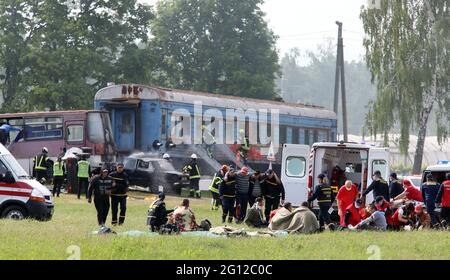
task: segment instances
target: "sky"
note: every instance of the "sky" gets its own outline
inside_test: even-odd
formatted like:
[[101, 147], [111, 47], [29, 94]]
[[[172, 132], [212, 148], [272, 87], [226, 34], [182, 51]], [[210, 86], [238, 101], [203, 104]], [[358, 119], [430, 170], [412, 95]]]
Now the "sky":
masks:
[[[266, 19], [270, 27], [279, 38], [277, 42], [280, 58], [292, 48], [297, 48], [302, 52], [314, 50], [328, 39], [332, 39], [336, 45], [336, 40], [338, 27], [335, 23], [337, 20], [343, 22], [344, 52], [345, 61], [360, 60], [364, 54], [364, 49], [362, 45], [364, 34], [361, 20], [359, 19], [360, 9], [362, 5], [366, 5], [367, 0], [266, 0], [264, 4], [261, 8], [266, 14]], [[158, 0], [139, 0], [143, 3], [154, 4]]]

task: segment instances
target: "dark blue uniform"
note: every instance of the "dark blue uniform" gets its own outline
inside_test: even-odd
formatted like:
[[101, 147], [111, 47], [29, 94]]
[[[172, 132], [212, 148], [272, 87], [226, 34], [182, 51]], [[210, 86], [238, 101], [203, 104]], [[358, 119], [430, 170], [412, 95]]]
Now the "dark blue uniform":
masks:
[[437, 196], [441, 186], [439, 183], [433, 182], [427, 182], [423, 184], [422, 183], [421, 189], [422, 195], [427, 211], [431, 218], [431, 222], [433, 226], [434, 225], [439, 222], [434, 211], [435, 209], [435, 205]]
[[331, 222], [329, 211], [330, 208], [335, 199], [335, 197], [334, 193], [332, 189], [329, 185], [325, 185], [319, 184], [314, 189], [314, 191], [312, 195], [308, 200], [308, 202], [311, 202], [317, 199], [318, 200], [319, 208], [319, 220], [321, 228], [324, 224], [330, 224]]

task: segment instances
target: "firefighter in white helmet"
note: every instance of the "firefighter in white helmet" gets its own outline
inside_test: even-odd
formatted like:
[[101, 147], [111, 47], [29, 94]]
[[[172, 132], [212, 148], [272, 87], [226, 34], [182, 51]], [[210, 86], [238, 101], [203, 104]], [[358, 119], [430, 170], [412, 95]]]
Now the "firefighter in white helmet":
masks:
[[191, 196], [196, 196], [194, 197], [200, 198], [201, 197], [201, 193], [199, 189], [199, 183], [201, 176], [199, 168], [197, 162], [197, 155], [192, 153], [190, 162], [183, 167], [183, 173], [189, 174]]

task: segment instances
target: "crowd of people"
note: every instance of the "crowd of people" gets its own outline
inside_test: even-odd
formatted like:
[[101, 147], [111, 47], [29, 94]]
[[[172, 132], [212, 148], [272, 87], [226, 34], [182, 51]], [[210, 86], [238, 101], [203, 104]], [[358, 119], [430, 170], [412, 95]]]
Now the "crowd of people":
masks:
[[[446, 175], [446, 180], [440, 185], [431, 174], [427, 174], [426, 181], [419, 189], [413, 186], [409, 180], [399, 181], [396, 173], [391, 174], [388, 182], [382, 178], [380, 170], [374, 173], [372, 182], [366, 189], [362, 189], [350, 180], [346, 180], [336, 193], [332, 185], [336, 178], [332, 176], [332, 184], [324, 173], [317, 176], [318, 184], [311, 191], [308, 200], [302, 203], [300, 207], [293, 209], [291, 203], [285, 201], [285, 190], [279, 177], [271, 168], [265, 172], [256, 171], [250, 172], [249, 168], [245, 166], [238, 170], [224, 164], [215, 174], [209, 185], [209, 189], [212, 195], [211, 210], [216, 211], [222, 209], [221, 220], [223, 224], [244, 223], [251, 227], [274, 230], [285, 229], [289, 231], [308, 232], [327, 230], [387, 230], [438, 229], [447, 228], [447, 222], [450, 218], [450, 173]], [[100, 174], [93, 176], [89, 161], [81, 154], [77, 164], [78, 189], [77, 194], [79, 199], [83, 191], [89, 203], [93, 200], [97, 211], [98, 224], [104, 227], [110, 208], [112, 213], [112, 225], [121, 225], [125, 222], [127, 195], [129, 182], [122, 163], [117, 164], [116, 171], [110, 173], [108, 169], [103, 169]], [[148, 214], [148, 225], [152, 231], [168, 230], [179, 231], [188, 231], [208, 228], [212, 223], [204, 221], [198, 225], [188, 199], [184, 199], [180, 205], [173, 210], [167, 210], [164, 202], [165, 196], [162, 192], [150, 208]], [[182, 170], [189, 175], [192, 196], [201, 198], [199, 183], [201, 177], [196, 155], [192, 154], [190, 161]], [[45, 178], [50, 160], [47, 155], [48, 151], [44, 146], [42, 153], [33, 158], [33, 175], [39, 180]], [[53, 164], [53, 195], [59, 196], [66, 173], [61, 157]], [[332, 218], [335, 202], [338, 210], [339, 223], [333, 223]], [[316, 200], [318, 208], [318, 220], [310, 208]], [[367, 196], [372, 193], [373, 201], [368, 201]], [[440, 214], [436, 213], [436, 208], [440, 208]]]

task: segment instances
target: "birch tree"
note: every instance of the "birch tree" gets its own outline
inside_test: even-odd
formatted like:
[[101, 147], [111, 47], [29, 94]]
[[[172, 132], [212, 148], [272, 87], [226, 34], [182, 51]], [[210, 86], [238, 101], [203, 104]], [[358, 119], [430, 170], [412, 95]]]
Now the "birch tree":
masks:
[[366, 35], [364, 42], [366, 50], [366, 60], [372, 75], [372, 81], [377, 83], [377, 100], [371, 104], [366, 118], [367, 126], [372, 134], [383, 133], [386, 141], [389, 133], [394, 127], [401, 127], [400, 148], [403, 153], [408, 153], [409, 137], [411, 130], [418, 132], [418, 141], [415, 153], [413, 169], [413, 173], [420, 173], [429, 118], [433, 109], [437, 112], [437, 120], [438, 142], [442, 143], [448, 140], [450, 129], [450, 52], [450, 16], [449, 12], [450, 0], [383, 0], [380, 9], [362, 9], [361, 17]]

